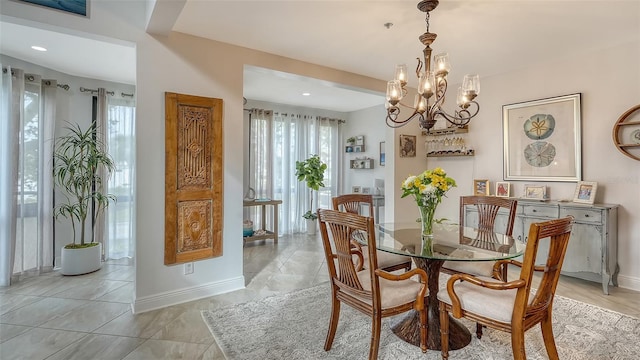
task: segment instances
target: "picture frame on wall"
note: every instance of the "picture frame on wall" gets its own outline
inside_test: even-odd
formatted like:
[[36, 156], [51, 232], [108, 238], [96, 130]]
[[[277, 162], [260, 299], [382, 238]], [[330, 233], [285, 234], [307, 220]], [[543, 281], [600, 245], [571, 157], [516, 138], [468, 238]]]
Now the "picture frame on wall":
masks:
[[473, 183], [473, 194], [476, 196], [488, 196], [490, 193], [489, 180], [484, 179], [480, 180], [474, 180]]
[[361, 186], [352, 186], [352, 193], [356, 194], [360, 194], [362, 191], [362, 190]]
[[417, 137], [414, 135], [400, 135], [400, 139], [399, 143], [400, 149], [399, 148], [400, 153], [400, 157], [416, 157], [416, 141]]
[[554, 181], [575, 182], [581, 180], [581, 93], [572, 94], [506, 105], [503, 106], [503, 132], [504, 180]]
[[54, 1], [48, 0], [17, 0], [18, 2], [22, 2], [36, 5], [47, 8], [69, 13], [87, 17], [88, 15], [88, 0], [58, 0]]
[[542, 200], [540, 201], [546, 200], [546, 186], [540, 185], [525, 184], [523, 196], [523, 199], [538, 200]]
[[510, 188], [511, 184], [508, 182], [496, 182], [495, 189], [495, 196], [500, 197], [510, 197]]
[[381, 143], [380, 141], [379, 156], [379, 160], [380, 166], [385, 166], [385, 158], [386, 154], [385, 147], [385, 143], [383, 140]]
[[597, 190], [597, 182], [579, 181], [576, 185], [573, 202], [579, 203], [592, 204], [594, 203], [595, 198]]

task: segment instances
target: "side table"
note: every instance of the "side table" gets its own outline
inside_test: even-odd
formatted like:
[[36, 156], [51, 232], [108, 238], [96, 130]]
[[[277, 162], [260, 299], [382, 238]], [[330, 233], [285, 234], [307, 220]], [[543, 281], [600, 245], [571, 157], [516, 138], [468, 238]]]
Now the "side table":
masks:
[[[246, 200], [242, 202], [244, 207], [250, 207], [257, 206], [261, 207], [261, 221], [259, 229], [265, 231], [266, 234], [243, 237], [244, 241], [251, 241], [269, 239], [274, 239], [274, 244], [278, 244], [278, 205], [283, 202], [280, 200]], [[266, 230], [266, 207], [267, 205], [271, 206], [273, 218], [273, 226], [271, 230]]]

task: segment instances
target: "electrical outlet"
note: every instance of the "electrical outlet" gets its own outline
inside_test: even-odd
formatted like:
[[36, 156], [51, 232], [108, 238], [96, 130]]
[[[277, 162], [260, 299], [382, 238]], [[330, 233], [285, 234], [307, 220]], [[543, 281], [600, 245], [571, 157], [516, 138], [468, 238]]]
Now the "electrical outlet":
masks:
[[193, 262], [189, 262], [184, 264], [184, 273], [185, 275], [192, 274], [194, 271], [194, 264]]

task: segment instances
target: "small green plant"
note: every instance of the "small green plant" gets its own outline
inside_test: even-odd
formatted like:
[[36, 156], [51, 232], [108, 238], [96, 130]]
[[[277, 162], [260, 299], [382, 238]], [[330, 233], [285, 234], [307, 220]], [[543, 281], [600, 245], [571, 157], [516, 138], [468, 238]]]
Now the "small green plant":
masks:
[[[63, 189], [67, 201], [55, 207], [53, 216], [56, 220], [61, 217], [70, 219], [73, 231], [73, 243], [65, 246], [65, 248], [78, 248], [92, 246], [95, 240], [95, 228], [96, 220], [100, 213], [108, 207], [111, 201], [116, 201], [115, 196], [111, 194], [104, 194], [101, 190], [111, 174], [115, 169], [115, 164], [106, 150], [105, 144], [96, 136], [97, 125], [94, 121], [89, 128], [83, 131], [78, 124], [66, 126], [67, 134], [56, 139], [53, 157], [53, 178], [56, 185]], [[85, 225], [91, 212], [92, 203], [94, 207], [92, 215], [93, 224], [91, 242], [85, 243]], [[76, 227], [80, 228], [80, 243], [76, 245]]]
[[[298, 181], [305, 181], [307, 186], [310, 190], [310, 208], [313, 209], [313, 190], [318, 191], [320, 187], [324, 187], [325, 186], [323, 182], [324, 178], [324, 172], [328, 166], [321, 161], [318, 155], [311, 155], [311, 157], [303, 161], [296, 161], [296, 175]], [[311, 210], [308, 210], [303, 216], [304, 219], [317, 220], [317, 214]]]
[[356, 142], [356, 138], [354, 137], [349, 137], [346, 141], [348, 142], [346, 143], [353, 144]]

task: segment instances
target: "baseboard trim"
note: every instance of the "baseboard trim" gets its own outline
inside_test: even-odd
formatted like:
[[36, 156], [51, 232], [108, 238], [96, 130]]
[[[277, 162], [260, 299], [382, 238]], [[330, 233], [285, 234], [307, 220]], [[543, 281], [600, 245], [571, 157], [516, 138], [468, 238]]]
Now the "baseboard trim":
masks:
[[158, 294], [137, 299], [132, 304], [132, 312], [136, 314], [158, 309], [174, 305], [196, 300], [207, 297], [218, 295], [245, 288], [245, 281], [244, 276], [228, 279], [222, 281], [214, 282], [198, 286]]
[[640, 278], [628, 276], [618, 275], [617, 278], [619, 287], [628, 289], [636, 291], [640, 291]]

